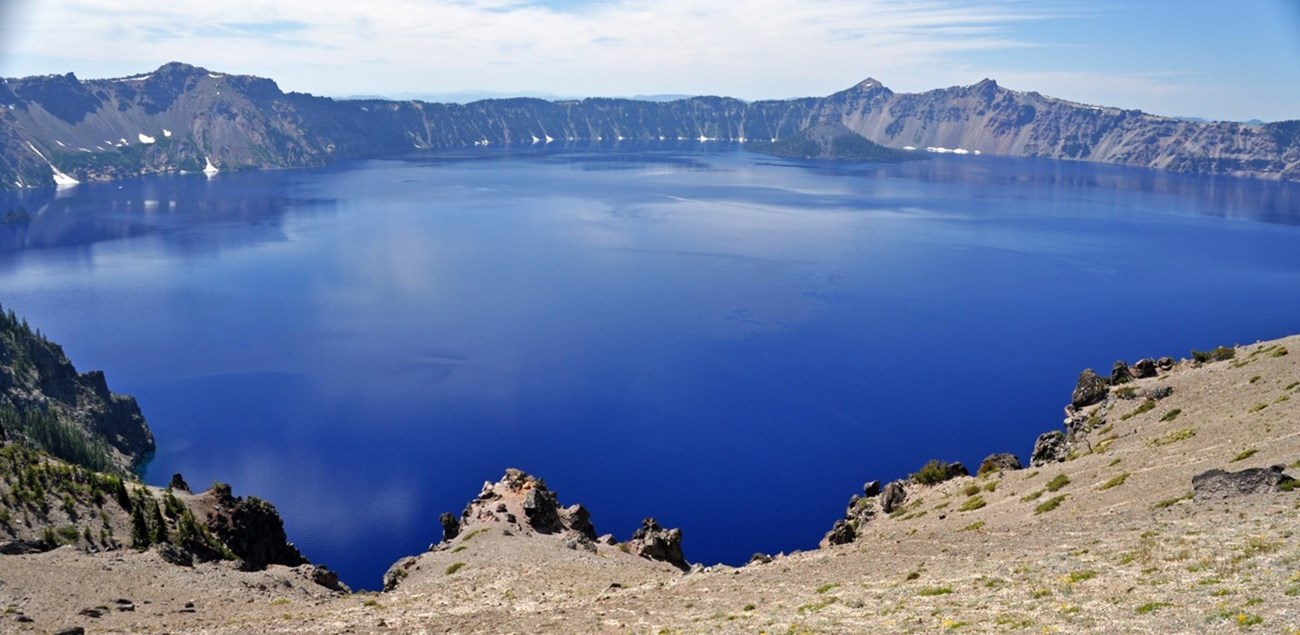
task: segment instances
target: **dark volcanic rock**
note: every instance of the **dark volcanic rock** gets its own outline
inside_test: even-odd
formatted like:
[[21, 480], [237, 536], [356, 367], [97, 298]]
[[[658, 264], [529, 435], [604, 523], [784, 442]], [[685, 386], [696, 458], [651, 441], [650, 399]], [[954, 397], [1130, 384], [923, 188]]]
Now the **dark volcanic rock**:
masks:
[[863, 496], [868, 497], [873, 497], [879, 495], [882, 486], [878, 480], [871, 480], [863, 484]]
[[1132, 368], [1134, 377], [1139, 379], [1153, 377], [1157, 375], [1157, 363], [1149, 358], [1144, 358], [1137, 361]]
[[170, 543], [163, 543], [156, 546], [157, 551], [160, 557], [165, 561], [173, 565], [189, 567], [193, 567], [194, 555], [189, 551]]
[[684, 571], [689, 569], [689, 564], [685, 559], [681, 548], [682, 534], [680, 528], [664, 529], [653, 517], [646, 517], [628, 542], [630, 552], [648, 559], [666, 562]]
[[1111, 385], [1119, 385], [1132, 381], [1133, 375], [1127, 363], [1122, 360], [1117, 360], [1112, 367], [1110, 382]]
[[983, 460], [978, 470], [977, 474], [982, 475], [993, 472], [1012, 471], [1022, 469], [1022, 465], [1017, 456], [1009, 453], [998, 453], [990, 455]]
[[530, 525], [540, 533], [554, 533], [562, 530], [563, 526], [560, 521], [558, 501], [556, 495], [547, 489], [544, 484], [540, 483], [528, 491], [523, 500], [523, 509]]
[[882, 511], [887, 514], [892, 513], [907, 500], [907, 494], [904, 481], [893, 481], [886, 485], [880, 495], [879, 500]]
[[1076, 408], [1080, 408], [1095, 404], [1103, 400], [1108, 392], [1107, 382], [1090, 369], [1085, 369], [1080, 375], [1073, 393], [1071, 405]]
[[287, 539], [281, 518], [272, 504], [256, 497], [233, 497], [229, 485], [217, 484], [203, 495], [211, 498], [213, 505], [207, 523], [213, 532], [238, 557], [243, 560], [245, 570], [260, 570], [271, 564], [278, 564], [294, 567], [308, 562]]
[[382, 579], [384, 592], [391, 591], [397, 588], [401, 581], [405, 579], [409, 574], [410, 570], [418, 564], [418, 559], [414, 557], [406, 557], [393, 564], [385, 573]]
[[747, 147], [753, 151], [780, 157], [821, 160], [895, 162], [929, 158], [923, 154], [887, 148], [868, 140], [838, 121], [824, 121], [811, 125], [792, 136], [771, 143], [761, 144], [751, 144]]
[[442, 527], [443, 535], [442, 540], [446, 542], [456, 538], [460, 532], [460, 523], [458, 518], [453, 514], [449, 512], [443, 512], [439, 518], [440, 523]]
[[1202, 502], [1279, 491], [1284, 483], [1296, 480], [1284, 472], [1285, 466], [1275, 465], [1268, 468], [1252, 468], [1236, 472], [1228, 472], [1217, 469], [1207, 471], [1193, 477], [1192, 484], [1195, 501]]
[[1064, 461], [1069, 452], [1065, 434], [1060, 431], [1050, 431], [1044, 433], [1037, 438], [1031, 455], [1030, 466], [1037, 467], [1052, 463]]
[[590, 512], [583, 506], [579, 504], [575, 504], [564, 509], [562, 515], [562, 523], [566, 528], [583, 536], [592, 541], [596, 539], [597, 535], [593, 525], [590, 520]]
[[191, 491], [189, 486], [180, 473], [175, 473], [171, 478], [169, 485], [170, 488], [174, 490], [190, 493]]
[[852, 525], [847, 521], [843, 519], [837, 519], [831, 529], [823, 538], [823, 544], [828, 545], [839, 545], [851, 543], [856, 539], [856, 531]]
[[1165, 356], [1158, 359], [1156, 363], [1157, 367], [1161, 370], [1166, 371], [1172, 370], [1174, 366], [1174, 360], [1170, 357]]

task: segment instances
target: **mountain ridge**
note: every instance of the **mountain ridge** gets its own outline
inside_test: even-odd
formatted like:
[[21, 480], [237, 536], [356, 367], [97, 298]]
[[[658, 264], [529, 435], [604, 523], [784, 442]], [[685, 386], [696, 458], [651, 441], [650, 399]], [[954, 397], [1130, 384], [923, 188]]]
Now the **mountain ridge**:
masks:
[[1118, 108], [1087, 105], [1002, 87], [992, 80], [916, 93], [896, 93], [872, 78], [827, 96], [749, 102], [725, 97], [699, 96], [665, 102], [607, 98], [549, 101], [533, 98], [490, 99], [463, 104], [441, 104], [417, 101], [341, 100], [281, 90], [272, 79], [226, 73], [172, 61], [154, 71], [121, 78], [80, 80], [73, 73], [0, 80], [0, 188], [13, 189], [164, 173], [323, 166], [340, 160], [390, 155], [418, 149], [443, 150], [502, 145], [521, 146], [628, 141], [766, 142], [789, 137], [820, 121], [838, 121], [869, 140], [888, 147], [960, 148], [985, 154], [1082, 160], [1194, 173], [1300, 181], [1300, 122], [1288, 121], [1253, 126], [1226, 122], [1195, 122]]

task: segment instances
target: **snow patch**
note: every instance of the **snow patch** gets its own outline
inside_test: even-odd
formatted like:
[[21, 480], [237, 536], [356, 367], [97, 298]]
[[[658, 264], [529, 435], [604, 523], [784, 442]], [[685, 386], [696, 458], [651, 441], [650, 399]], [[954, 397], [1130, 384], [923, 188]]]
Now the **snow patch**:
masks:
[[216, 79], [220, 79], [225, 77], [225, 75], [219, 74], [211, 74], [207, 75], [211, 78]]
[[36, 155], [46, 162], [53, 172], [53, 178], [58, 188], [70, 187], [79, 184], [78, 180], [62, 172], [56, 167], [29, 141], [27, 145]]
[[219, 171], [217, 167], [213, 165], [209, 158], [205, 156], [205, 167], [203, 173], [210, 176], [218, 173]]
[[148, 136], [142, 133], [138, 133], [138, 138], [141, 144], [153, 144], [157, 142], [155, 137]]
[[135, 81], [143, 81], [151, 78], [151, 74], [137, 77], [129, 77], [117, 79], [112, 81], [122, 82]]
[[531, 142], [532, 144], [536, 144], [540, 142], [540, 139], [535, 135], [531, 135]]
[[548, 144], [554, 141], [554, 139], [548, 135], [544, 135], [545, 137], [545, 143]]
[[917, 149], [915, 146], [912, 146], [908, 145], [910, 146], [905, 146], [901, 149], [908, 151], [913, 151]]
[[172, 132], [170, 130], [164, 129], [163, 128], [163, 133], [164, 137], [170, 137], [172, 136]]
[[65, 145], [63, 142], [56, 140], [56, 143], [61, 147], [66, 147], [66, 143]]

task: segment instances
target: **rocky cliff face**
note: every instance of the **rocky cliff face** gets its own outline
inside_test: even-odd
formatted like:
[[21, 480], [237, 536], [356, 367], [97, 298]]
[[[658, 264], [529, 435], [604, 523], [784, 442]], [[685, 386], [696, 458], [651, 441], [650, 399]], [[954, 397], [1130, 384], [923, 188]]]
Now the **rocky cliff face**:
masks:
[[91, 469], [129, 474], [149, 457], [155, 449], [154, 439], [133, 397], [111, 393], [101, 371], [78, 372], [59, 347], [34, 331], [12, 313], [0, 312], [0, 426], [8, 437], [21, 440], [65, 460]]
[[487, 100], [464, 105], [374, 100], [341, 101], [282, 91], [269, 79], [219, 73], [172, 62], [149, 74], [117, 79], [81, 81], [71, 74], [0, 81], [0, 188], [38, 187], [71, 180], [100, 180], [163, 172], [319, 166], [336, 160], [400, 153], [416, 148], [449, 149], [489, 145], [537, 145], [625, 140], [656, 141], [699, 140], [768, 142], [790, 137], [818, 122], [839, 122], [871, 141], [890, 147], [935, 147], [1014, 156], [1035, 156], [1094, 161], [1198, 173], [1300, 180], [1300, 122], [1284, 122], [1253, 127], [1232, 123], [1196, 123], [1114, 108], [1094, 107], [1002, 88], [993, 81], [914, 94], [896, 94], [873, 79], [824, 98], [750, 102], [718, 97], [695, 97], [668, 102], [600, 98], [551, 102], [537, 99]]

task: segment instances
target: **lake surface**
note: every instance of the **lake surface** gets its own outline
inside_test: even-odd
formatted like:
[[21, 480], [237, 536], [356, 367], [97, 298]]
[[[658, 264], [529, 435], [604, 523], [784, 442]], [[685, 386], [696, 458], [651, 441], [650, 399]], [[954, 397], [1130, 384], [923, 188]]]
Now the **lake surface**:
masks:
[[1012, 451], [1025, 460], [1037, 433], [1058, 428], [1078, 371], [1088, 366], [1107, 372], [1113, 362], [1278, 337], [1300, 330], [1300, 188], [1293, 184], [1188, 176], [1088, 164], [965, 156], [893, 166], [831, 165], [775, 160], [724, 145], [418, 155], [317, 170], [159, 177], [2, 199], [0, 211], [22, 205], [35, 216], [28, 224], [0, 225], [0, 300], [62, 345], [79, 369], [105, 369], [111, 389], [136, 395], [159, 441], [145, 477], [156, 485], [180, 471], [197, 491], [216, 480], [276, 503], [290, 536], [311, 560], [336, 568], [353, 587], [376, 588], [387, 565], [440, 539], [439, 512], [455, 511], [512, 465], [544, 477], [564, 502], [588, 505], [598, 532], [625, 539], [645, 515], [683, 529], [688, 560], [741, 563], [753, 553], [812, 548], [865, 480], [901, 478], [932, 457], [963, 461], [972, 468], [989, 452]]

